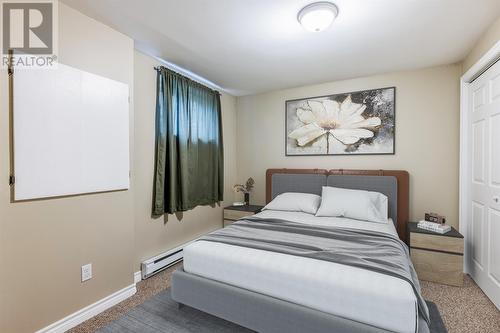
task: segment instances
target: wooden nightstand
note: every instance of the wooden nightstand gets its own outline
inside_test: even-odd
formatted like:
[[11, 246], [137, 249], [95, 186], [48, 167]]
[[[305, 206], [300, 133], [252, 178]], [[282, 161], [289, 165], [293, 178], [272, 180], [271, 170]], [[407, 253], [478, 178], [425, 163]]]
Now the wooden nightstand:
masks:
[[242, 206], [231, 206], [224, 208], [223, 223], [224, 227], [243, 217], [250, 216], [259, 213], [264, 206], [252, 205], [246, 205]]
[[411, 258], [418, 275], [419, 279], [428, 281], [457, 286], [463, 286], [463, 262], [464, 240], [462, 235], [454, 228], [446, 234], [439, 234], [417, 228], [417, 223], [411, 221], [408, 226], [409, 239]]

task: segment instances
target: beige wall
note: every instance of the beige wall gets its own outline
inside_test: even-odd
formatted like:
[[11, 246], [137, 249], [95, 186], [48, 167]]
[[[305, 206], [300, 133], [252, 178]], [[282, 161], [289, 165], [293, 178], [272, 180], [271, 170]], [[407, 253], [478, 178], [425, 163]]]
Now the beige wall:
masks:
[[[410, 211], [411, 219], [415, 220], [423, 217], [424, 212], [433, 211], [446, 215], [450, 224], [456, 227], [458, 223], [459, 110], [459, 78], [461, 65], [450, 65], [420, 70], [387, 74], [309, 86], [238, 98], [237, 105], [238, 114], [237, 119], [237, 160], [238, 180], [242, 181], [251, 176], [257, 181], [252, 201], [261, 205], [265, 200], [265, 172], [267, 168], [309, 168], [396, 169], [407, 170], [411, 175]], [[383, 87], [396, 86], [396, 154], [387, 156], [336, 156], [286, 157], [284, 149], [285, 100]]]
[[[0, 276], [0, 332], [13, 333], [35, 331], [133, 283], [133, 271], [132, 258], [134, 249], [133, 189], [127, 191], [11, 204], [7, 182], [9, 173], [8, 138], [8, 96], [6, 71], [1, 71], [0, 76], [0, 218], [0, 264], [2, 268]], [[129, 84], [133, 92], [133, 40], [65, 6], [59, 5], [59, 53], [61, 63]], [[93, 279], [84, 283], [80, 283], [80, 266], [87, 263], [93, 263]], [[131, 130], [133, 130], [133, 108], [131, 107]]]
[[134, 260], [134, 270], [139, 271], [141, 261], [177, 246], [222, 226], [222, 206], [231, 202], [233, 198], [231, 187], [234, 182], [236, 172], [235, 168], [236, 152], [235, 132], [236, 124], [235, 97], [223, 94], [221, 100], [222, 106], [225, 164], [225, 183], [224, 204], [218, 207], [201, 206], [184, 213], [181, 221], [174, 215], [169, 215], [167, 219], [151, 219], [152, 191], [154, 164], [156, 73], [152, 68], [159, 65], [158, 61], [135, 50], [135, 110], [135, 147], [134, 170], [135, 198], [135, 228], [136, 240]]
[[500, 16], [482, 35], [468, 55], [464, 60], [462, 64], [462, 68], [463, 74], [482, 57], [492, 46], [500, 40]]

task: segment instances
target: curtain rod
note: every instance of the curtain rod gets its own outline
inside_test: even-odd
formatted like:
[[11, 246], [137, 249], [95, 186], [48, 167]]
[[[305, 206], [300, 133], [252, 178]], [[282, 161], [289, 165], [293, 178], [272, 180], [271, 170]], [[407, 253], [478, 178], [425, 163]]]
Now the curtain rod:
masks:
[[214, 92], [219, 95], [221, 95], [221, 93], [217, 90], [213, 89], [208, 86], [189, 77], [180, 73], [165, 66], [159, 65], [161, 66], [154, 66], [153, 68], [154, 70], [159, 71], [163, 68], [167, 70], [190, 81], [207, 89]]

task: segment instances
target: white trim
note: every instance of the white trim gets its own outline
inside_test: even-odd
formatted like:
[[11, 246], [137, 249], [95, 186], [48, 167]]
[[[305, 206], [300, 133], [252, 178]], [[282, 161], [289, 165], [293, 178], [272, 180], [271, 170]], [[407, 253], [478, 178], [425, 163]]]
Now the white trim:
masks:
[[92, 304], [50, 325], [36, 332], [37, 333], [62, 333], [97, 315], [122, 301], [128, 298], [136, 293], [136, 287], [134, 283]]
[[500, 41], [497, 41], [488, 52], [487, 52], [473, 65], [468, 69], [466, 73], [462, 75], [461, 82], [469, 83], [478, 76], [485, 70], [496, 62], [500, 57]]
[[141, 271], [138, 271], [134, 273], [134, 283], [136, 284], [140, 282], [141, 280], [142, 282], [142, 278]]
[[469, 189], [467, 176], [469, 172], [468, 167], [468, 160], [469, 154], [468, 143], [470, 136], [468, 122], [468, 89], [471, 82], [480, 75], [500, 58], [500, 40], [485, 54], [461, 77], [460, 84], [460, 162], [459, 185], [459, 229], [465, 239], [464, 258], [464, 272], [469, 273], [471, 268], [468, 266], [469, 258], [469, 253], [467, 244], [468, 238], [468, 229], [469, 225], [467, 220], [470, 189]]

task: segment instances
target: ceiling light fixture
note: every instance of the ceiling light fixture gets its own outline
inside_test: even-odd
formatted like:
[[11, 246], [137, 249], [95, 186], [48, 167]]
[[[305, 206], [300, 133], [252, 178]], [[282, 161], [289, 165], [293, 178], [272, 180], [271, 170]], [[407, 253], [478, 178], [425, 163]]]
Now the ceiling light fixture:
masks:
[[297, 15], [297, 19], [302, 26], [307, 30], [313, 32], [319, 32], [324, 30], [328, 28], [333, 22], [337, 16], [339, 11], [337, 6], [333, 3], [329, 2], [316, 2], [308, 5], [302, 8]]

